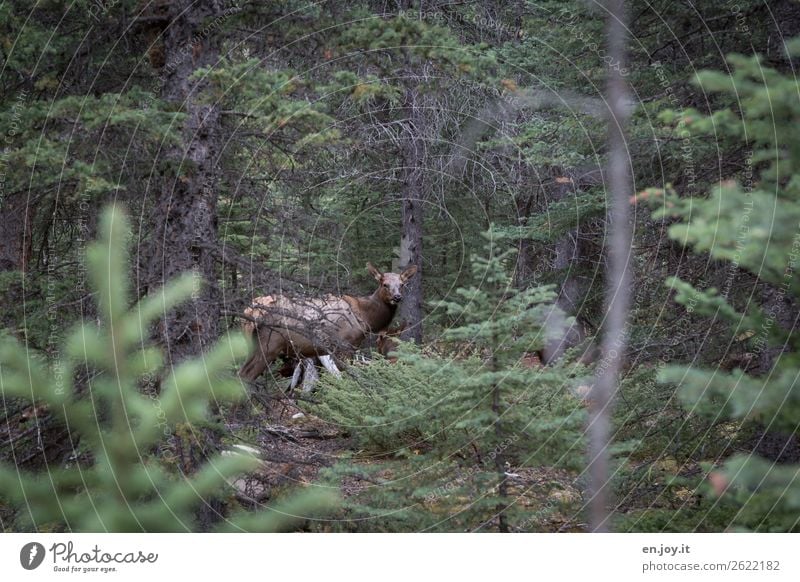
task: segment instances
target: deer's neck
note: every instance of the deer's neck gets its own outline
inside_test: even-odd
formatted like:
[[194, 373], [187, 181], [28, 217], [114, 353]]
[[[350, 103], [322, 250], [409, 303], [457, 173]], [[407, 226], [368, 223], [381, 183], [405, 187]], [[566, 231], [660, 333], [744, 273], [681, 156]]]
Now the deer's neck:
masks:
[[353, 298], [359, 316], [367, 327], [369, 332], [376, 333], [387, 329], [395, 315], [398, 306], [387, 304], [378, 297], [376, 293], [367, 297]]

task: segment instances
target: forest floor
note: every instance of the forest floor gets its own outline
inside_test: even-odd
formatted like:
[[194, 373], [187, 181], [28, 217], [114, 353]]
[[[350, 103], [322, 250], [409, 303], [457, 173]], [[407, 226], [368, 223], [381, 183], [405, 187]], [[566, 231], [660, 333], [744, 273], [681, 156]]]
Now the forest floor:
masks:
[[[343, 478], [337, 492], [346, 499], [355, 499], [369, 488], [379, 486], [380, 481], [391, 480], [393, 459], [386, 455], [377, 455], [356, 449], [354, 440], [339, 428], [305, 411], [300, 403], [284, 396], [267, 399], [259, 398], [245, 420], [239, 417], [226, 425], [234, 439], [230, 444], [256, 448], [262, 461], [260, 470], [233, 483], [241, 500], [247, 503], [260, 505], [267, 502], [278, 492], [288, 492], [295, 488], [318, 484], [321, 470], [345, 461], [353, 465], [368, 467], [381, 464], [381, 472], [362, 478], [352, 475]], [[512, 469], [509, 479], [509, 493], [519, 507], [538, 513], [542, 517], [526, 525], [526, 531], [584, 531], [585, 524], [580, 523], [575, 514], [559, 511], [558, 508], [580, 505], [581, 493], [573, 473], [562, 469], [543, 466]]]

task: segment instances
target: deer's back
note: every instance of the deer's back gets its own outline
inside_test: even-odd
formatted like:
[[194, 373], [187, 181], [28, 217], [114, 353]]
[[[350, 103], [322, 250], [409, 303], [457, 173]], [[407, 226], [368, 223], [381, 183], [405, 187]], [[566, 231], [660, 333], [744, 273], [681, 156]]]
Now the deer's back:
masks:
[[[282, 295], [260, 297], [254, 300], [252, 305], [245, 310], [245, 315], [257, 321], [263, 329], [275, 332], [289, 344], [294, 352], [305, 355], [326, 352], [336, 348], [337, 343], [344, 343], [356, 347], [364, 337], [364, 326], [345, 299], [331, 295], [319, 298], [290, 298]], [[245, 333], [252, 336], [256, 323], [248, 320], [242, 325]]]

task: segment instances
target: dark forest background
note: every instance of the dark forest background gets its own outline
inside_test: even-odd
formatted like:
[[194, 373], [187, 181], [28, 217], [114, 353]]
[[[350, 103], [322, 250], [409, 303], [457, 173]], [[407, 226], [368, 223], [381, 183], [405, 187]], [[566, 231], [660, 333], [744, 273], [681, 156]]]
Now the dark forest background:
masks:
[[[626, 150], [631, 179], [630, 303], [623, 368], [613, 407], [610, 482], [614, 531], [797, 531], [800, 527], [800, 356], [797, 335], [800, 241], [800, 90], [796, 76], [800, 7], [795, 1], [627, 1], [627, 58], [622, 62], [607, 50], [604, 3], [581, 1], [271, 1], [13, 0], [0, 3], [0, 289], [4, 299], [0, 317], [0, 522], [4, 531], [308, 530], [313, 531], [583, 531], [589, 528], [586, 425], [593, 378], [609, 356], [598, 347], [605, 320], [609, 219], [606, 75], [615, 69], [630, 87]], [[242, 312], [255, 297], [270, 294], [370, 294], [374, 287], [366, 262], [388, 271], [417, 264], [396, 322], [404, 326], [399, 359], [381, 357], [370, 340], [356, 360], [341, 361], [342, 377], [320, 372], [315, 390], [284, 396], [287, 380], [275, 372], [248, 386], [234, 378], [248, 350], [238, 333]], [[296, 519], [277, 519], [273, 507], [287, 508]]]

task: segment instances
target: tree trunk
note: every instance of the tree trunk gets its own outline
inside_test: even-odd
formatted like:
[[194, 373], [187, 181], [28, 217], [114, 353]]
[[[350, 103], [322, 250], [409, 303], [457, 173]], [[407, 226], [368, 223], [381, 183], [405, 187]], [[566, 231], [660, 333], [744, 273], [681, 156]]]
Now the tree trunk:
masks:
[[[581, 286], [575, 273], [578, 261], [577, 228], [567, 232], [555, 244], [555, 255], [552, 266], [553, 270], [561, 273], [561, 281], [556, 306], [568, 316], [577, 315], [583, 295]], [[584, 338], [584, 333], [578, 322], [570, 326], [566, 326], [564, 321], [553, 321], [548, 324], [564, 329], [559, 331], [558, 339], [550, 341], [544, 351], [544, 363], [550, 363], [559, 359], [566, 350], [579, 344]], [[575, 196], [576, 184], [569, 172], [561, 169], [556, 169], [554, 179], [559, 179], [549, 191], [549, 202], [555, 202], [563, 200], [571, 195]]]
[[32, 244], [31, 230], [32, 208], [28, 201], [27, 192], [17, 194], [11, 194], [0, 199], [0, 223], [3, 227], [0, 231], [0, 271], [26, 271], [31, 254]]
[[606, 31], [609, 57], [619, 66], [608, 68], [607, 100], [609, 108], [608, 130], [609, 134], [608, 189], [611, 207], [607, 221], [609, 266], [606, 284], [606, 318], [603, 326], [602, 349], [603, 365], [598, 367], [598, 373], [590, 397], [588, 436], [589, 440], [588, 469], [589, 529], [594, 532], [608, 532], [611, 515], [610, 498], [609, 451], [613, 397], [617, 389], [622, 360], [626, 347], [626, 329], [630, 300], [630, 278], [631, 231], [629, 201], [632, 191], [630, 172], [630, 160], [627, 153], [625, 128], [630, 114], [628, 110], [629, 95], [625, 79], [620, 72], [626, 65], [627, 20], [624, 0], [609, 0], [606, 5], [608, 11]]
[[202, 98], [208, 84], [204, 79], [190, 79], [198, 68], [216, 65], [219, 57], [219, 45], [213, 24], [223, 16], [218, 3], [212, 0], [184, 1], [170, 3], [169, 23], [164, 32], [165, 67], [162, 73], [164, 98], [187, 114], [182, 130], [183, 142], [165, 154], [162, 192], [152, 208], [151, 222], [154, 228], [148, 259], [147, 291], [151, 292], [182, 273], [193, 272], [200, 278], [192, 300], [165, 314], [157, 328], [157, 340], [164, 346], [171, 364], [200, 353], [216, 338], [220, 313], [213, 256], [208, 248], [217, 242], [216, 200], [217, 162], [220, 151], [220, 111], [217, 105]]
[[420, 343], [422, 339], [423, 300], [422, 275], [421, 267], [422, 259], [421, 251], [422, 247], [422, 202], [418, 199], [407, 198], [402, 201], [403, 209], [403, 227], [401, 241], [400, 261], [403, 268], [416, 264], [420, 272], [406, 283], [403, 300], [400, 307], [400, 316], [408, 325], [401, 335], [404, 340], [413, 339], [416, 343]]
[[[516, 288], [523, 289], [538, 282], [535, 274], [533, 244], [530, 238], [521, 238], [518, 243], [518, 249], [514, 273], [514, 284]], [[526, 225], [530, 217], [535, 196], [532, 192], [525, 195], [520, 194], [515, 200], [517, 224], [522, 228]], [[516, 167], [516, 174], [521, 176], [522, 172], [520, 167]]]
[[[163, 314], [154, 331], [156, 340], [164, 349], [167, 359], [167, 369], [190, 357], [200, 354], [217, 338], [220, 309], [214, 259], [210, 251], [217, 243], [216, 191], [217, 167], [221, 140], [220, 107], [205, 94], [209, 83], [203, 78], [191, 78], [198, 68], [215, 66], [219, 58], [218, 28], [227, 13], [217, 0], [179, 0], [168, 4], [167, 22], [163, 34], [164, 58], [162, 71], [162, 97], [186, 115], [181, 131], [181, 143], [166, 151], [162, 160], [162, 186], [149, 218], [153, 229], [145, 257], [145, 293], [153, 291], [183, 273], [192, 272], [199, 278], [190, 300]], [[212, 430], [197, 430], [187, 437], [172, 435], [182, 445], [186, 445], [191, 453], [181, 460], [181, 471], [187, 475], [193, 473], [199, 464], [221, 448], [220, 435]], [[207, 498], [196, 513], [199, 531], [207, 531], [222, 518], [224, 502], [217, 498]]]
[[[500, 533], [509, 533], [508, 519], [506, 513], [508, 506], [508, 478], [506, 474], [506, 459], [502, 449], [502, 444], [505, 437], [503, 428], [502, 419], [500, 384], [496, 383], [492, 385], [492, 410], [495, 416], [493, 424], [497, 442], [495, 459], [494, 457], [495, 468], [498, 478], [498, 495], [502, 500], [496, 508], [498, 519], [498, 528]], [[492, 373], [496, 373], [498, 369], [497, 357], [494, 353], [491, 360], [491, 369]], [[494, 338], [493, 345], [493, 349], [497, 349], [497, 347], [500, 343], [498, 338]]]
[[424, 145], [421, 130], [424, 119], [424, 115], [417, 102], [417, 96], [410, 90], [407, 94], [407, 106], [410, 111], [410, 123], [405, 137], [403, 155], [405, 179], [402, 203], [402, 225], [400, 249], [400, 269], [413, 265], [417, 266], [418, 274], [410, 279], [406, 285], [400, 307], [400, 316], [408, 325], [401, 335], [401, 339], [408, 340], [412, 339], [418, 344], [422, 342], [423, 328], [423, 286], [422, 253], [424, 178], [422, 165], [424, 158]]

